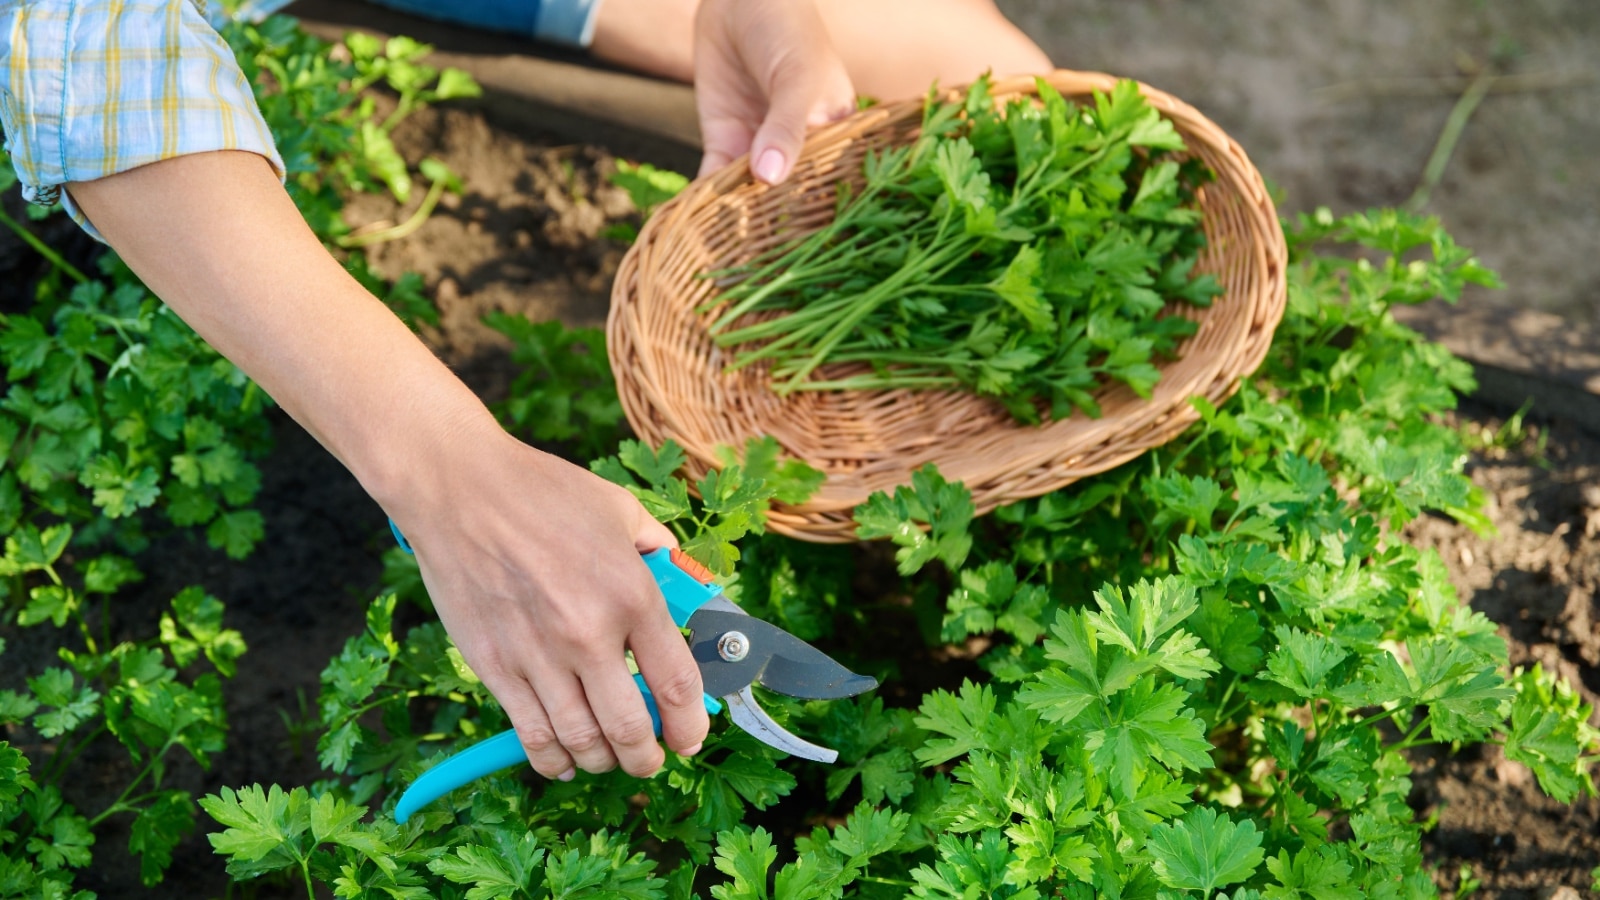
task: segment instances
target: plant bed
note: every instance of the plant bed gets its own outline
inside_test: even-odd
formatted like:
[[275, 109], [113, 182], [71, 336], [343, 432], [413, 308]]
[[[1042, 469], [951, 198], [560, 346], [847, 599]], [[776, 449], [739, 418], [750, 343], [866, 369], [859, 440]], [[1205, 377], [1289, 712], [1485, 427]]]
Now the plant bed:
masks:
[[[1487, 509], [1500, 534], [1487, 540], [1448, 520], [1431, 516], [1412, 524], [1406, 534], [1419, 545], [1438, 549], [1458, 592], [1498, 625], [1509, 645], [1512, 665], [1539, 665], [1561, 673], [1588, 703], [1600, 706], [1600, 497], [1593, 488], [1600, 476], [1600, 448], [1592, 434], [1569, 423], [1544, 420], [1529, 428], [1515, 411], [1467, 402], [1456, 422], [1483, 438], [1468, 467], [1474, 481], [1488, 493]], [[1600, 860], [1600, 803], [1592, 798], [1567, 806], [1540, 795], [1523, 767], [1505, 759], [1496, 747], [1474, 752], [1430, 757], [1419, 774], [1412, 802], [1423, 816], [1438, 815], [1438, 825], [1426, 839], [1430, 858], [1445, 875], [1460, 876], [1463, 865], [1481, 881], [1485, 896], [1538, 897], [1541, 890], [1561, 885], [1580, 886], [1593, 861]]]
[[[394, 131], [394, 141], [407, 160], [433, 154], [465, 178], [461, 199], [441, 206], [411, 237], [366, 248], [374, 272], [390, 281], [414, 270], [440, 306], [439, 325], [421, 327], [424, 335], [494, 403], [518, 394], [544, 401], [604, 395], [604, 381], [564, 339], [503, 339], [479, 322], [487, 312], [509, 312], [591, 326], [603, 315], [608, 280], [622, 249], [605, 232], [636, 217], [606, 177], [616, 165], [603, 149], [553, 146], [534, 137], [498, 132], [471, 113], [424, 109]], [[403, 586], [395, 569], [380, 574], [378, 556], [390, 548], [381, 516], [345, 473], [288, 421], [273, 413], [276, 450], [260, 458], [265, 539], [254, 553], [237, 563], [182, 532], [159, 536], [138, 559], [148, 578], [117, 600], [116, 637], [146, 639], [176, 589], [198, 581], [227, 604], [225, 623], [251, 645], [225, 686], [228, 744], [205, 773], [179, 758], [168, 781], [199, 796], [254, 784], [301, 787], [328, 775], [317, 759], [319, 675], [346, 639], [363, 631], [363, 613], [380, 582]], [[946, 599], [958, 576], [930, 558], [919, 582], [902, 582], [893, 544], [877, 543], [853, 549], [797, 547], [767, 539], [743, 544], [742, 570], [804, 585], [766, 593], [747, 581], [750, 608], [798, 633], [827, 635], [824, 645], [845, 659], [882, 668], [884, 713], [868, 715], [859, 706], [800, 712], [808, 735], [849, 744], [843, 766], [832, 769], [790, 764], [778, 770], [749, 745], [716, 760], [755, 759], [760, 779], [790, 772], [798, 781], [786, 797], [765, 796], [738, 819], [771, 833], [780, 864], [795, 863], [794, 839], [845, 822], [858, 798], [877, 795], [885, 809], [912, 810], [919, 802], [896, 787], [902, 775], [920, 773], [910, 754], [946, 735], [903, 740], [926, 693], [989, 678], [980, 660], [1017, 639], [1020, 621], [985, 627], [978, 607], [943, 639]], [[1448, 519], [1425, 514], [1404, 528], [1410, 542], [1439, 549], [1443, 574], [1506, 641], [1509, 665], [1537, 662], [1565, 676], [1591, 704], [1598, 686], [1593, 599], [1600, 554], [1592, 527], [1598, 503], [1583, 493], [1600, 463], [1592, 437], [1542, 425], [1500, 429], [1512, 410], [1467, 407], [1447, 423], [1476, 442], [1467, 471], [1486, 494], [1488, 517], [1502, 532], [1489, 540]], [[1455, 890], [1465, 862], [1481, 896], [1530, 897], [1556, 884], [1582, 888], [1600, 857], [1600, 810], [1592, 797], [1561, 804], [1544, 797], [1528, 772], [1501, 760], [1499, 750], [1421, 746], [1408, 752], [1412, 783], [1400, 800], [1421, 821], [1438, 816], [1421, 843], [1439, 890]], [[78, 873], [76, 886], [105, 898], [146, 895], [305, 897], [299, 874], [232, 885], [201, 833], [223, 829], [198, 812], [199, 829], [178, 843], [165, 883], [145, 889], [116, 822], [96, 832], [92, 867]], [[131, 773], [114, 745], [81, 758], [66, 798], [83, 812], [103, 809]], [[549, 815], [539, 841], [618, 801], [623, 824], [638, 811], [614, 776], [574, 788], [568, 813]], [[7, 624], [3, 688], [51, 661], [60, 632]], [[556, 789], [531, 778], [507, 777], [485, 784], [482, 809], [460, 808], [461, 822], [488, 821], [496, 803], [528, 802]], [[1134, 579], [1112, 567], [1086, 562], [1062, 567], [1066, 595], [1083, 602], [1105, 581]], [[410, 208], [370, 197], [345, 210], [351, 225], [402, 220]], [[610, 449], [582, 452], [586, 459], [615, 452], [616, 420], [589, 403], [587, 436]], [[903, 873], [869, 871], [851, 889], [873, 897], [907, 894]], [[1131, 463], [1083, 488], [1145, 480], [1156, 456]], [[679, 840], [643, 834], [635, 848], [666, 860], [683, 853]], [[719, 896], [754, 896], [750, 885], [728, 894], [729, 877], [706, 863], [695, 884], [719, 886]], [[1201, 791], [1244, 823], [1251, 803], [1232, 804], [1219, 780]], [[421, 607], [397, 605], [395, 635], [430, 620]], [[611, 872], [628, 870], [628, 853], [584, 845], [577, 856], [611, 855]], [[560, 363], [557, 381], [526, 363], [533, 347]], [[1125, 520], [1105, 509], [1089, 508], [1085, 534]], [[1241, 736], [1216, 735], [1219, 760], [1250, 742]], [[433, 697], [415, 709], [419, 725], [452, 702]], [[514, 857], [526, 826], [507, 829], [503, 859]], [[983, 518], [969, 527], [979, 540], [1009, 525]], [[833, 569], [855, 573], [848, 579], [805, 579], [806, 573]], [[931, 546], [907, 553], [957, 558], [950, 546]], [[493, 708], [473, 707], [466, 715], [493, 727]], [[578, 434], [542, 439], [570, 451]], [[1126, 522], [1149, 504], [1130, 494]], [[752, 843], [724, 858], [759, 858]], [[25, 728], [12, 727], [5, 739], [32, 741]], [[355, 800], [369, 808], [385, 801], [382, 792]], [[446, 876], [439, 886], [464, 892], [465, 884]], [[885, 659], [883, 646], [918, 648]], [[372, 639], [360, 639], [364, 653], [382, 654]], [[489, 829], [471, 841], [496, 847]], [[674, 778], [705, 777], [686, 766]], [[635, 870], [631, 886], [649, 896]]]

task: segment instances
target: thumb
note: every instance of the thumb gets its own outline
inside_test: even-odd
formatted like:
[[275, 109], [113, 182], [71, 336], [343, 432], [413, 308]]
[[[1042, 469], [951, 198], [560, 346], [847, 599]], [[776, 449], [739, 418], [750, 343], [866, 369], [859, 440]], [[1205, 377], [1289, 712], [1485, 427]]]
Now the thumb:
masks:
[[647, 552], [663, 548], [678, 548], [678, 536], [672, 533], [672, 529], [650, 516], [650, 512], [645, 512], [634, 534], [634, 548], [639, 552]]
[[675, 548], [679, 547], [679, 541], [671, 529], [654, 518], [641, 506], [638, 510], [638, 520], [635, 528], [634, 541], [635, 549], [642, 554], [664, 547]]
[[802, 71], [792, 69], [776, 73], [771, 86], [767, 115], [757, 130], [750, 146], [751, 169], [756, 178], [768, 184], [776, 184], [787, 178], [800, 154], [808, 126], [820, 125], [842, 118], [854, 110], [854, 89], [842, 61], [830, 52], [825, 60], [814, 60]]

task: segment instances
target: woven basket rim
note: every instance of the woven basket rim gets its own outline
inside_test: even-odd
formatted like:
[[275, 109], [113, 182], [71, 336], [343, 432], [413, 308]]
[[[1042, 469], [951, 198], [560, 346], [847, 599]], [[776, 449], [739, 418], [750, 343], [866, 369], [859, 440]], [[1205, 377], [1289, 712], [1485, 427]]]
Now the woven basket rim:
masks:
[[[980, 515], [1003, 503], [1048, 492], [1119, 464], [1175, 436], [1199, 417], [1189, 399], [1198, 395], [1219, 404], [1261, 362], [1285, 304], [1286, 250], [1274, 207], [1257, 170], [1234, 140], [1182, 100], [1139, 82], [1146, 100], [1181, 131], [1192, 155], [1202, 156], [1216, 173], [1201, 201], [1209, 242], [1200, 269], [1220, 271], [1225, 293], [1208, 308], [1176, 311], [1201, 323], [1200, 331], [1183, 342], [1149, 400], [1140, 400], [1122, 385], [1103, 387], [1107, 416], [1089, 420], [1081, 414], [1035, 426], [986, 422], [998, 404], [959, 392], [872, 391], [842, 400], [778, 399], [751, 373], [725, 374], [700, 317], [692, 312], [712, 287], [695, 275], [712, 260], [772, 241], [772, 221], [788, 216], [810, 228], [820, 226], [836, 180], [853, 175], [865, 146], [914, 133], [924, 101], [910, 100], [875, 106], [812, 132], [788, 182], [771, 188], [753, 181], [747, 157], [692, 183], [648, 220], [617, 273], [606, 334], [625, 414], [639, 437], [655, 445], [670, 437], [684, 448], [692, 478], [718, 466], [717, 448], [771, 432], [784, 450], [829, 474], [823, 488], [807, 503], [773, 508], [768, 525], [780, 533], [820, 541], [854, 540], [850, 512], [873, 490], [893, 489], [925, 462], [935, 462], [947, 479], [966, 482]], [[1059, 70], [1040, 77], [1072, 100], [1110, 89], [1121, 80], [1110, 75]], [[997, 102], [1038, 93], [1033, 76], [994, 80], [990, 88]], [[963, 95], [966, 85], [940, 91], [944, 99]]]

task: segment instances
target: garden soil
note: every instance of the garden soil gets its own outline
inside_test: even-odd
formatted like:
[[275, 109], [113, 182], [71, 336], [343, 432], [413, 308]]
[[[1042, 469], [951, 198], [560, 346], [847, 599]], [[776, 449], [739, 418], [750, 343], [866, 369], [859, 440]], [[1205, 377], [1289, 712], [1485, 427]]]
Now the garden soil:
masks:
[[[153, 633], [161, 608], [178, 588], [198, 582], [228, 604], [228, 625], [241, 631], [251, 647], [226, 690], [232, 727], [229, 747], [207, 772], [186, 764], [174, 768], [175, 785], [203, 792], [252, 783], [306, 784], [318, 777], [314, 747], [300, 724], [314, 717], [319, 671], [356, 631], [379, 577], [378, 557], [389, 544], [383, 515], [348, 474], [289, 419], [278, 414], [276, 452], [266, 460], [261, 505], [267, 521], [267, 542], [245, 563], [233, 563], [189, 538], [164, 538], [143, 562], [152, 576], [118, 613], [118, 628], [129, 638]], [[440, 326], [424, 328], [423, 337], [487, 399], [498, 399], [515, 373], [504, 338], [479, 323], [482, 314], [497, 309], [587, 326], [603, 323], [611, 278], [624, 248], [604, 235], [607, 225], [632, 217], [627, 198], [603, 180], [614, 161], [602, 148], [543, 140], [497, 129], [478, 112], [427, 110], [402, 126], [396, 137], [407, 158], [437, 155], [461, 175], [466, 187], [411, 237], [370, 249], [374, 268], [389, 276], [418, 271], [441, 310]], [[1515, 666], [1539, 662], [1564, 674], [1592, 704], [1600, 700], [1600, 490], [1600, 440], [1576, 427], [1539, 420], [1537, 406], [1524, 433], [1474, 455], [1471, 474], [1486, 493], [1498, 536], [1482, 538], [1444, 519], [1427, 518], [1408, 527], [1408, 537], [1441, 553], [1463, 598], [1499, 624]], [[1542, 797], [1527, 771], [1487, 749], [1420, 757], [1412, 802], [1420, 815], [1436, 820], [1425, 848], [1443, 890], [1456, 890], [1462, 871], [1481, 882], [1476, 897], [1525, 898], [1586, 895], [1589, 870], [1600, 864], [1600, 800], [1563, 805]], [[217, 897], [228, 893], [227, 880], [202, 836], [182, 845], [166, 883], [152, 892], [141, 888], [123, 834], [110, 833], [97, 846], [96, 867], [79, 882], [106, 900], [146, 896]], [[81, 809], [101, 809], [124, 764], [114, 747], [71, 792]], [[409, 214], [383, 197], [359, 197], [346, 212], [353, 226], [382, 227]], [[15, 308], [28, 273], [15, 250], [0, 242], [0, 307]], [[1498, 430], [1512, 410], [1467, 405], [1460, 426], [1481, 432]], [[1403, 184], [1392, 179], [1386, 194], [1361, 200], [1328, 191], [1335, 207], [1404, 200]], [[1569, 248], [1568, 262], [1595, 286], [1592, 232], [1588, 249]], [[1561, 292], [1539, 287], [1534, 302], [1576, 313]], [[1509, 272], [1513, 296], [1523, 291], [1511, 259], [1489, 259]], [[1183, 84], [1152, 77], [1151, 82], [1185, 96], [1195, 93]], [[264, 884], [254, 897], [298, 896]], [[1183, 18], [1184, 4], [1152, 3]], [[13, 639], [6, 665], [23, 662]], [[1116, 4], [1096, 4], [1103, 19]], [[1502, 193], [1496, 203], [1524, 203]], [[1511, 213], [1484, 209], [1485, 218]]]

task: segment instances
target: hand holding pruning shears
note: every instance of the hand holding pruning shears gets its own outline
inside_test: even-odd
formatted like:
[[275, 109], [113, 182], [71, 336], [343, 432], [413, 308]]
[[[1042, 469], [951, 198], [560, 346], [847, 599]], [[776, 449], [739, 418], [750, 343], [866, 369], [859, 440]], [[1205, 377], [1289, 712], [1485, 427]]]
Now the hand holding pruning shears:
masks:
[[[677, 549], [661, 548], [643, 555], [673, 622], [692, 631], [689, 646], [706, 692], [702, 699], [706, 712], [720, 712], [725, 704], [734, 723], [763, 742], [796, 756], [823, 762], [833, 762], [838, 753], [802, 740], [773, 721], [756, 701], [751, 689], [753, 682], [786, 695], [810, 699], [838, 699], [876, 688], [877, 680], [854, 673], [782, 629], [750, 616], [725, 597], [706, 569]], [[508, 730], [439, 763], [416, 781], [398, 801], [394, 817], [403, 824], [420, 807], [491, 772], [530, 760], [516, 732]], [[654, 695], [641, 675], [633, 678], [658, 733], [662, 725]], [[412, 549], [396, 528], [395, 535], [408, 551]]]
[[520, 455], [518, 482], [478, 481], [469, 471], [438, 474], [464, 495], [482, 498], [473, 509], [441, 513], [431, 504], [401, 500], [389, 505], [416, 550], [421, 574], [442, 621], [466, 660], [511, 718], [529, 762], [544, 777], [570, 780], [578, 769], [601, 773], [619, 767], [633, 776], [649, 776], [666, 761], [651, 716], [623, 659], [629, 650], [652, 689], [666, 746], [691, 756], [705, 738], [709, 724], [702, 702], [700, 676], [640, 554], [677, 543], [670, 531], [650, 517], [630, 493], [582, 469], [504, 437], [499, 451]]

